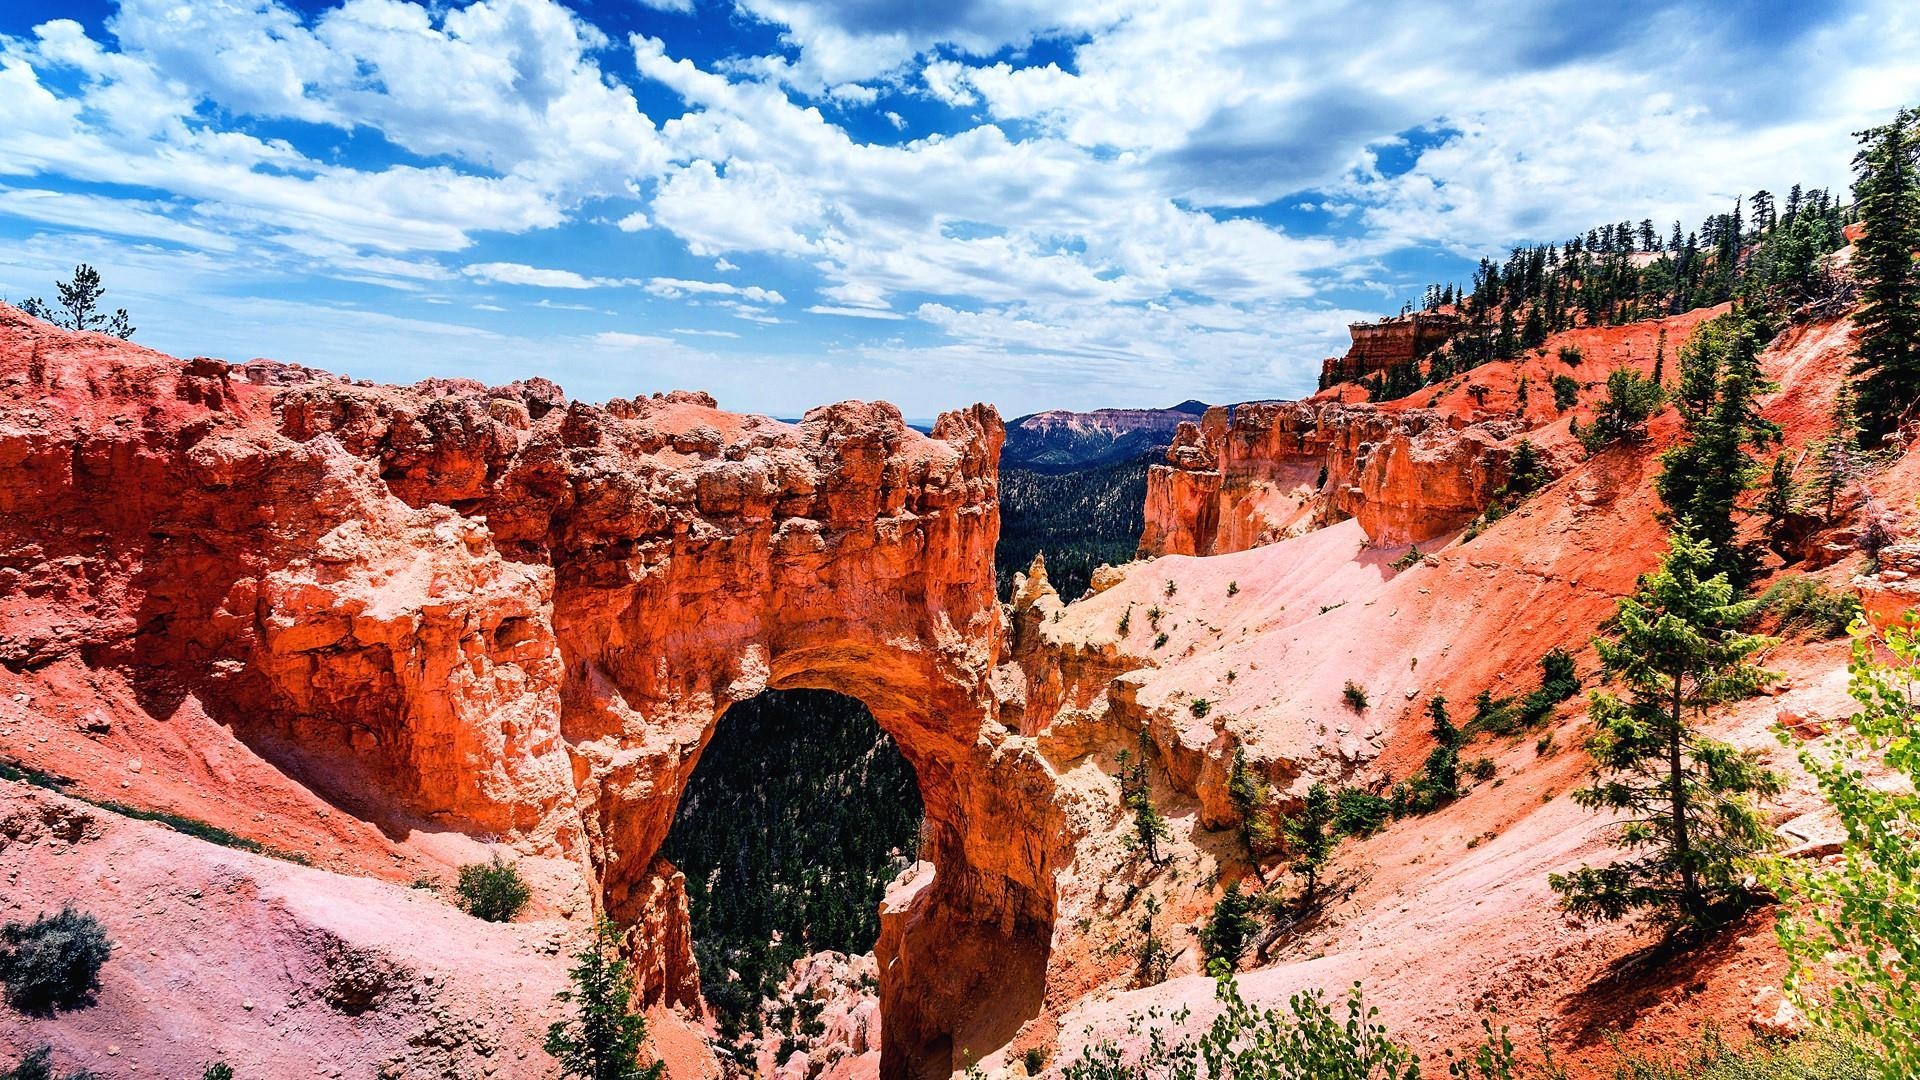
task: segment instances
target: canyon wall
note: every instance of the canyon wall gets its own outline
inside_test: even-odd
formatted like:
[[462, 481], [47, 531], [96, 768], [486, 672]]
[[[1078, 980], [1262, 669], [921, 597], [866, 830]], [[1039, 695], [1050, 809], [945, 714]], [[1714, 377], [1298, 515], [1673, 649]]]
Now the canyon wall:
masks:
[[1210, 410], [1200, 422], [1182, 424], [1164, 464], [1150, 468], [1141, 553], [1203, 555], [1241, 551], [1355, 516], [1372, 544], [1383, 546], [1417, 543], [1464, 526], [1482, 511], [1504, 481], [1510, 448], [1503, 444], [1518, 426], [1492, 420], [1466, 425], [1436, 410], [1391, 410], [1326, 401], [1251, 404]]
[[959, 1051], [999, 1045], [1038, 1005], [1054, 915], [1053, 861], [1065, 850], [1048, 771], [1035, 753], [1004, 744], [990, 681], [1002, 644], [992, 573], [1001, 421], [984, 405], [942, 416], [928, 438], [909, 429], [890, 405], [849, 402], [814, 410], [796, 425], [721, 412], [706, 395], [680, 393], [588, 406], [541, 380], [494, 389], [458, 379], [399, 388], [353, 383], [286, 365], [182, 361], [104, 336], [66, 334], [0, 305], [0, 664], [17, 673], [72, 665], [125, 678], [155, 721], [191, 703], [291, 778], [391, 836], [457, 831], [573, 862], [604, 911], [628, 926], [648, 992], [671, 1002], [696, 993], [676, 871], [654, 858], [694, 764], [724, 709], [769, 687], [830, 688], [862, 699], [916, 770], [926, 807], [930, 868], [888, 901], [879, 953], [885, 1075], [944, 1074]]

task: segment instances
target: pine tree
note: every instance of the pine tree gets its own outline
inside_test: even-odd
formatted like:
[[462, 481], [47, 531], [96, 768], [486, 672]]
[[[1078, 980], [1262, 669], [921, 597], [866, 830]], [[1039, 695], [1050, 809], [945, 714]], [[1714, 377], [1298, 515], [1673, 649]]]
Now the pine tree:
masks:
[[620, 934], [610, 921], [603, 919], [596, 925], [595, 940], [576, 956], [576, 966], [569, 971], [573, 986], [556, 994], [558, 1000], [576, 1005], [577, 1015], [572, 1021], [557, 1021], [549, 1027], [545, 1050], [560, 1061], [562, 1076], [588, 1080], [664, 1080], [664, 1061], [641, 1066], [638, 1059], [646, 1034], [646, 1020], [631, 1011], [631, 983], [626, 963], [618, 957]]
[[1860, 336], [1853, 374], [1859, 378], [1859, 406], [1867, 436], [1877, 438], [1892, 432], [1920, 394], [1920, 270], [1912, 256], [1920, 246], [1920, 109], [1901, 109], [1890, 123], [1855, 134], [1862, 145], [1854, 160], [1855, 201], [1867, 230], [1856, 246], [1852, 265], [1860, 286], [1860, 307], [1854, 319]]
[[1865, 473], [1870, 459], [1859, 447], [1859, 423], [1855, 413], [1854, 396], [1851, 386], [1843, 383], [1837, 392], [1831, 416], [1831, 429], [1827, 437], [1816, 444], [1814, 465], [1815, 475], [1814, 489], [1822, 503], [1824, 520], [1831, 523], [1839, 511], [1851, 508], [1842, 503], [1842, 498]]
[[1744, 588], [1757, 562], [1757, 554], [1738, 540], [1739, 500], [1758, 477], [1761, 467], [1748, 452], [1778, 439], [1779, 428], [1759, 415], [1757, 395], [1772, 388], [1761, 375], [1758, 361], [1760, 326], [1738, 309], [1703, 326], [1683, 352], [1682, 411], [1688, 422], [1688, 439], [1660, 455], [1664, 468], [1654, 484], [1672, 522], [1686, 522], [1692, 535], [1705, 542], [1716, 557], [1716, 568], [1724, 572], [1736, 588]]
[[1744, 898], [1742, 861], [1769, 846], [1771, 836], [1749, 799], [1778, 794], [1781, 780], [1731, 747], [1702, 736], [1686, 718], [1750, 693], [1765, 674], [1750, 662], [1770, 641], [1738, 630], [1760, 606], [1757, 599], [1738, 599], [1709, 545], [1678, 528], [1658, 569], [1644, 577], [1634, 594], [1619, 601], [1612, 637], [1595, 640], [1607, 676], [1624, 683], [1630, 695], [1625, 701], [1606, 691], [1593, 694], [1591, 714], [1596, 731], [1586, 746], [1593, 762], [1593, 784], [1573, 793], [1580, 806], [1626, 814], [1616, 842], [1627, 853], [1611, 865], [1549, 876], [1564, 907], [1575, 914], [1613, 920], [1643, 909], [1674, 926], [1706, 927]]
[[117, 309], [111, 316], [100, 311], [100, 302], [105, 290], [98, 272], [88, 264], [76, 265], [72, 280], [55, 283], [60, 307], [55, 308], [37, 297], [27, 298], [20, 307], [28, 314], [73, 331], [108, 333], [123, 339], [129, 339], [135, 330], [125, 309]]
[[1769, 536], [1777, 535], [1794, 513], [1798, 497], [1798, 490], [1793, 478], [1791, 468], [1784, 453], [1776, 453], [1769, 474], [1762, 497], [1754, 509], [1765, 518], [1764, 529]]
[[1330, 789], [1323, 783], [1316, 782], [1309, 790], [1299, 813], [1288, 819], [1285, 828], [1286, 841], [1294, 856], [1292, 869], [1305, 880], [1302, 903], [1310, 909], [1316, 903], [1320, 872], [1331, 855], [1338, 838], [1330, 827], [1334, 819], [1335, 799]]
[[1553, 479], [1530, 439], [1522, 437], [1516, 445], [1509, 462], [1509, 479], [1505, 487], [1507, 494], [1524, 497], [1536, 491]]
[[1664, 368], [1666, 356], [1667, 336], [1667, 330], [1663, 325], [1658, 332], [1656, 342], [1656, 351], [1650, 380], [1658, 387], [1664, 387]]
[[1121, 794], [1123, 803], [1132, 811], [1134, 828], [1128, 843], [1141, 852], [1151, 865], [1158, 866], [1163, 862], [1158, 844], [1170, 835], [1164, 818], [1152, 801], [1148, 761], [1152, 746], [1149, 731], [1143, 725], [1139, 737], [1139, 755], [1130, 766], [1127, 751], [1121, 751], [1119, 755]]
[[1258, 903], [1257, 897], [1242, 892], [1240, 882], [1234, 882], [1215, 904], [1209, 922], [1200, 932], [1200, 942], [1207, 958], [1225, 961], [1230, 969], [1235, 969], [1260, 928], [1253, 913]]
[[1137, 924], [1141, 939], [1135, 950], [1136, 986], [1149, 986], [1165, 981], [1168, 976], [1173, 958], [1166, 941], [1158, 932], [1155, 921], [1163, 906], [1158, 898], [1150, 894], [1144, 900], [1144, 911]]
[[1267, 785], [1256, 776], [1248, 764], [1244, 747], [1236, 747], [1229, 774], [1227, 788], [1229, 797], [1239, 814], [1241, 836], [1257, 877], [1260, 876], [1258, 855], [1272, 844], [1272, 828], [1264, 816], [1270, 792]]

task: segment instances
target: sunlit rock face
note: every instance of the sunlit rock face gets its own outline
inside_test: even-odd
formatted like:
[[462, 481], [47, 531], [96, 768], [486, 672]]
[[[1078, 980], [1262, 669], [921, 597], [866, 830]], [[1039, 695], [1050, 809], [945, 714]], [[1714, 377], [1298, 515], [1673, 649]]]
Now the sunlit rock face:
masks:
[[815, 409], [796, 425], [721, 412], [707, 395], [680, 393], [588, 406], [541, 380], [493, 389], [459, 379], [399, 388], [358, 384], [286, 365], [182, 361], [104, 336], [67, 334], [0, 306], [0, 661], [19, 670], [75, 658], [124, 673], [156, 716], [190, 698], [288, 775], [395, 835], [411, 829], [468, 831], [574, 860], [606, 911], [629, 925], [648, 993], [670, 1001], [693, 994], [680, 885], [656, 854], [697, 756], [726, 706], [771, 686], [832, 689], [863, 700], [915, 769], [925, 802], [931, 875], [888, 906], [878, 956], [888, 1075], [945, 1067], [956, 1045], [993, 1046], [1037, 1008], [1053, 918], [1052, 862], [1062, 850], [1050, 776], [1035, 754], [1001, 747], [990, 680], [1003, 632], [992, 589], [1000, 419], [985, 405], [942, 416], [929, 437], [910, 430], [890, 404], [849, 402]]
[[1385, 546], [1416, 543], [1466, 525], [1484, 509], [1504, 480], [1510, 448], [1502, 445], [1508, 425], [1482, 423], [1459, 427], [1441, 412], [1421, 409], [1392, 410], [1328, 401], [1262, 403], [1211, 409], [1199, 423], [1183, 423], [1164, 463], [1149, 470], [1143, 554], [1221, 554], [1251, 548], [1355, 516], [1371, 542]]

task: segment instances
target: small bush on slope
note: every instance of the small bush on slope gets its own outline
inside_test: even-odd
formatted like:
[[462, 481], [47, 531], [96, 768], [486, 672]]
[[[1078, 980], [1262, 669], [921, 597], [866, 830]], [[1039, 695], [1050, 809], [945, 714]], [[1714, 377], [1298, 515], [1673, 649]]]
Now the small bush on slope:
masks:
[[[26, 1054], [15, 1067], [0, 1073], [0, 1080], [55, 1080], [51, 1059], [51, 1047], [43, 1046]], [[66, 1074], [63, 1080], [96, 1080], [94, 1073], [83, 1071]]]
[[1858, 1047], [1848, 1042], [1831, 1036], [1809, 1039], [1795, 1044], [1778, 1046], [1756, 1043], [1737, 1048], [1727, 1045], [1716, 1030], [1709, 1028], [1677, 1057], [1663, 1061], [1636, 1055], [1615, 1066], [1614, 1080], [1869, 1080], [1876, 1075]]
[[[1339, 1012], [1320, 992], [1293, 994], [1287, 1012], [1246, 1003], [1225, 963], [1216, 961], [1212, 967], [1221, 1011], [1203, 1033], [1171, 1039], [1167, 1028], [1183, 1024], [1191, 1014], [1186, 1008], [1170, 1014], [1155, 1010], [1132, 1019], [1131, 1034], [1145, 1036], [1146, 1050], [1131, 1058], [1110, 1039], [1084, 1048], [1079, 1059], [1064, 1068], [1065, 1080], [1282, 1080], [1417, 1080], [1422, 1075], [1418, 1055], [1393, 1037], [1366, 1003], [1358, 983], [1350, 989]], [[1501, 1029], [1473, 1059], [1486, 1061], [1485, 1077], [1513, 1076], [1518, 1063]]]
[[9, 1002], [26, 1013], [49, 1013], [58, 1008], [72, 1008], [88, 1003], [99, 985], [99, 971], [111, 954], [111, 944], [97, 919], [68, 905], [55, 915], [41, 915], [29, 924], [10, 922], [0, 929], [0, 981], [4, 981]]
[[460, 867], [457, 888], [463, 906], [473, 916], [489, 922], [509, 922], [518, 914], [530, 899], [530, 890], [521, 877], [516, 865], [504, 862], [496, 852], [489, 863], [474, 863]]

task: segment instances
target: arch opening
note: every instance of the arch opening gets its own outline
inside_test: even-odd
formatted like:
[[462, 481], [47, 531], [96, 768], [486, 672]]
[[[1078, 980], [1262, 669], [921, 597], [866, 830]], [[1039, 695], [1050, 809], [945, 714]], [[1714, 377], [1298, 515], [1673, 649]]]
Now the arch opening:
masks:
[[[914, 770], [860, 700], [829, 690], [769, 690], [725, 710], [688, 780], [660, 853], [684, 874], [692, 936], [702, 993], [714, 1018], [716, 1050], [745, 1073], [769, 1063], [777, 1066], [799, 1049], [815, 1062], [878, 1052], [879, 986], [873, 953], [880, 934], [880, 903], [887, 886], [912, 866], [918, 854], [924, 808]], [[808, 984], [797, 997], [784, 989], [799, 961]], [[830, 1028], [820, 1014], [830, 1000], [837, 1013]]]

